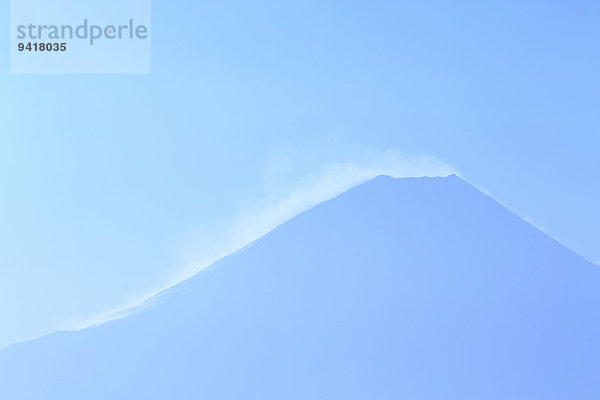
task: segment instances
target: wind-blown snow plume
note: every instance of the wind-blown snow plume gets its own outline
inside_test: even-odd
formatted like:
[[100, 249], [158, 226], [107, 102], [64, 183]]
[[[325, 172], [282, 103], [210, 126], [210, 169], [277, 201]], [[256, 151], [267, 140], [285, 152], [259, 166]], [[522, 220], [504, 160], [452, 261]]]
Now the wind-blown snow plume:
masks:
[[[379, 175], [388, 175], [395, 178], [407, 177], [446, 176], [457, 172], [454, 167], [434, 157], [427, 155], [409, 155], [393, 149], [375, 149], [371, 148], [364, 151], [360, 161], [346, 161], [321, 163], [313, 172], [295, 179], [286, 175], [285, 171], [291, 171], [289, 175], [293, 175], [294, 167], [289, 165], [287, 154], [283, 157], [275, 157], [276, 162], [271, 162], [267, 167], [266, 175], [279, 177], [274, 184], [272, 178], [269, 183], [269, 191], [286, 193], [282, 195], [266, 193], [265, 197], [273, 200], [262, 201], [256, 206], [244, 211], [228, 228], [221, 227], [195, 235], [195, 239], [190, 245], [195, 247], [193, 254], [184, 257], [183, 265], [175, 269], [164, 288], [150, 293], [139, 300], [125, 306], [116, 311], [111, 311], [77, 325], [79, 328], [121, 318], [147, 305], [153, 296], [192, 276], [222, 258], [246, 246], [288, 220], [309, 209]], [[273, 186], [285, 187], [276, 190]], [[292, 188], [286, 192], [285, 188]]]
[[395, 178], [408, 177], [422, 177], [447, 176], [457, 172], [454, 167], [431, 156], [425, 155], [408, 155], [392, 149], [384, 150], [371, 150], [370, 158], [365, 162], [333, 162], [323, 164], [318, 171], [302, 178], [298, 181], [295, 188], [286, 196], [272, 203], [266, 205], [259, 211], [240, 218], [235, 227], [236, 236], [243, 238], [247, 243], [265, 234], [274, 228], [304, 211], [311, 208], [379, 175], [388, 175]]
[[359, 161], [343, 161], [322, 163], [305, 175], [294, 178], [295, 166], [290, 163], [289, 159], [294, 158], [295, 154], [290, 155], [288, 149], [283, 156], [276, 155], [275, 160], [267, 165], [265, 175], [269, 177], [267, 192], [263, 197], [271, 200], [263, 200], [253, 207], [244, 210], [224, 233], [207, 232], [199, 235], [199, 239], [194, 246], [199, 245], [201, 252], [195, 251], [196, 256], [186, 260], [184, 268], [179, 270], [170, 283], [178, 282], [196, 273], [221, 258], [249, 244], [298, 214], [311, 208], [379, 175], [388, 175], [395, 178], [408, 177], [420, 177], [447, 176], [458, 172], [453, 166], [429, 155], [409, 155], [394, 149], [378, 149], [370, 148], [363, 151]]

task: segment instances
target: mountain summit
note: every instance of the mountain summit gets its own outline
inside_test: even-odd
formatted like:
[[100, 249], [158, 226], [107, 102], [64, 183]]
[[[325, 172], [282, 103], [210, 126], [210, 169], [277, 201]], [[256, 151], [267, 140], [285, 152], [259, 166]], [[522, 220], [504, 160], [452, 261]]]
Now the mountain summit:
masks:
[[543, 399], [598, 399], [600, 395], [600, 270], [456, 176], [441, 178], [376, 178], [295, 217], [247, 247], [155, 297], [153, 305], [127, 317], [77, 332], [59, 332], [34, 341], [11, 346], [0, 352], [0, 398], [4, 400], [171, 399], [243, 400], [256, 399], [425, 399], [438, 400]]

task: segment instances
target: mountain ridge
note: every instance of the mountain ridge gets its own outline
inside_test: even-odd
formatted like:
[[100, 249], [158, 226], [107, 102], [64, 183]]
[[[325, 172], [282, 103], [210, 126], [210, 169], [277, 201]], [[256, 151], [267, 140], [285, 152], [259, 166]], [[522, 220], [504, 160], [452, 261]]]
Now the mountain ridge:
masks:
[[[6, 398], [44, 398], [29, 382], [33, 381], [54, 398], [126, 398], [130, 396], [196, 398], [200, 392], [209, 398], [398, 398], [498, 398], [591, 399], [600, 392], [598, 381], [599, 363], [600, 311], [596, 310], [600, 277], [596, 267], [463, 180], [452, 176], [445, 178], [394, 179], [381, 176], [302, 213], [262, 237], [243, 250], [222, 259], [192, 277], [160, 293], [154, 305], [124, 318], [82, 331], [59, 334], [0, 351], [0, 367], [10, 365], [0, 376], [0, 393]], [[26, 396], [8, 397], [24, 389]], [[69, 381], [67, 389], [58, 383]]]
[[[217, 260], [184, 279], [159, 290], [141, 300], [136, 302], [131, 305], [120, 308], [112, 312], [105, 318], [99, 321], [79, 329], [67, 329], [54, 331], [38, 337], [13, 343], [12, 343], [0, 349], [0, 352], [13, 346], [30, 343], [51, 335], [76, 332], [97, 327], [123, 318], [127, 318], [128, 316], [153, 305], [162, 295], [192, 279], [205, 270], [216, 267], [219, 263], [228, 258], [246, 250], [252, 246], [258, 241], [274, 232], [280, 227], [278, 226], [249, 243], [218, 260]], [[396, 178], [389, 175], [381, 174], [365, 182], [361, 183], [334, 197], [317, 204], [299, 213], [290, 219], [295, 218], [323, 204], [334, 200], [339, 196], [351, 191], [360, 186], [371, 183], [388, 181], [435, 180], [455, 180], [464, 184], [492, 200], [518, 218], [569, 251], [584, 261], [594, 265], [600, 266], [596, 263], [588, 259], [564, 243], [558, 238], [550, 234], [531, 221], [522, 217], [508, 206], [476, 186], [466, 180], [456, 173], [453, 173], [446, 176], [402, 177]], [[290, 220], [283, 222], [283, 225]]]

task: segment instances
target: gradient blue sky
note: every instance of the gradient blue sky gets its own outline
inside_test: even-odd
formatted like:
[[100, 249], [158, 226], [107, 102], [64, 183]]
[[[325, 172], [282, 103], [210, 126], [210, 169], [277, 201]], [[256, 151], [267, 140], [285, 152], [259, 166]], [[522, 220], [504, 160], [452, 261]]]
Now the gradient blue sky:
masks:
[[[600, 161], [600, 51], [600, 3], [593, 1], [551, 2], [534, 1], [442, 2], [354, 1], [189, 1], [177, 2], [153, 1], [152, 74], [123, 76], [8, 75], [8, 34], [0, 58], [6, 67], [0, 77], [0, 346], [61, 328], [129, 301], [165, 283], [183, 265], [210, 247], [245, 211], [283, 195], [304, 175], [314, 173], [326, 162], [365, 162], [374, 149], [395, 149], [411, 154], [429, 154], [454, 165], [463, 177], [593, 261], [600, 260]], [[9, 9], [4, 7], [0, 29], [8, 32]]]

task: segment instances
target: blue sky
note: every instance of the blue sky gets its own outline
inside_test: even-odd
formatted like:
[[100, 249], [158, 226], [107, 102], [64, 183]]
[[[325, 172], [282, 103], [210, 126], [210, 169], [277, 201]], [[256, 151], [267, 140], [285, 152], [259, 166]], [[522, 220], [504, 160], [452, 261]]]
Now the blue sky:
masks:
[[[305, 175], [317, 174], [327, 162], [367, 165], [387, 148], [410, 154], [427, 154], [454, 166], [462, 176], [589, 259], [600, 260], [600, 195], [598, 151], [600, 144], [600, 100], [599, 3], [591, 1], [555, 2], [452, 2], [342, 1], [152, 2], [152, 75], [8, 75], [8, 39], [0, 56], [6, 69], [0, 76], [0, 286], [0, 346], [61, 328], [128, 302], [169, 281], [184, 265], [212, 253], [246, 212], [263, 207], [292, 191]], [[4, 8], [0, 29], [8, 30], [8, 8]]]

